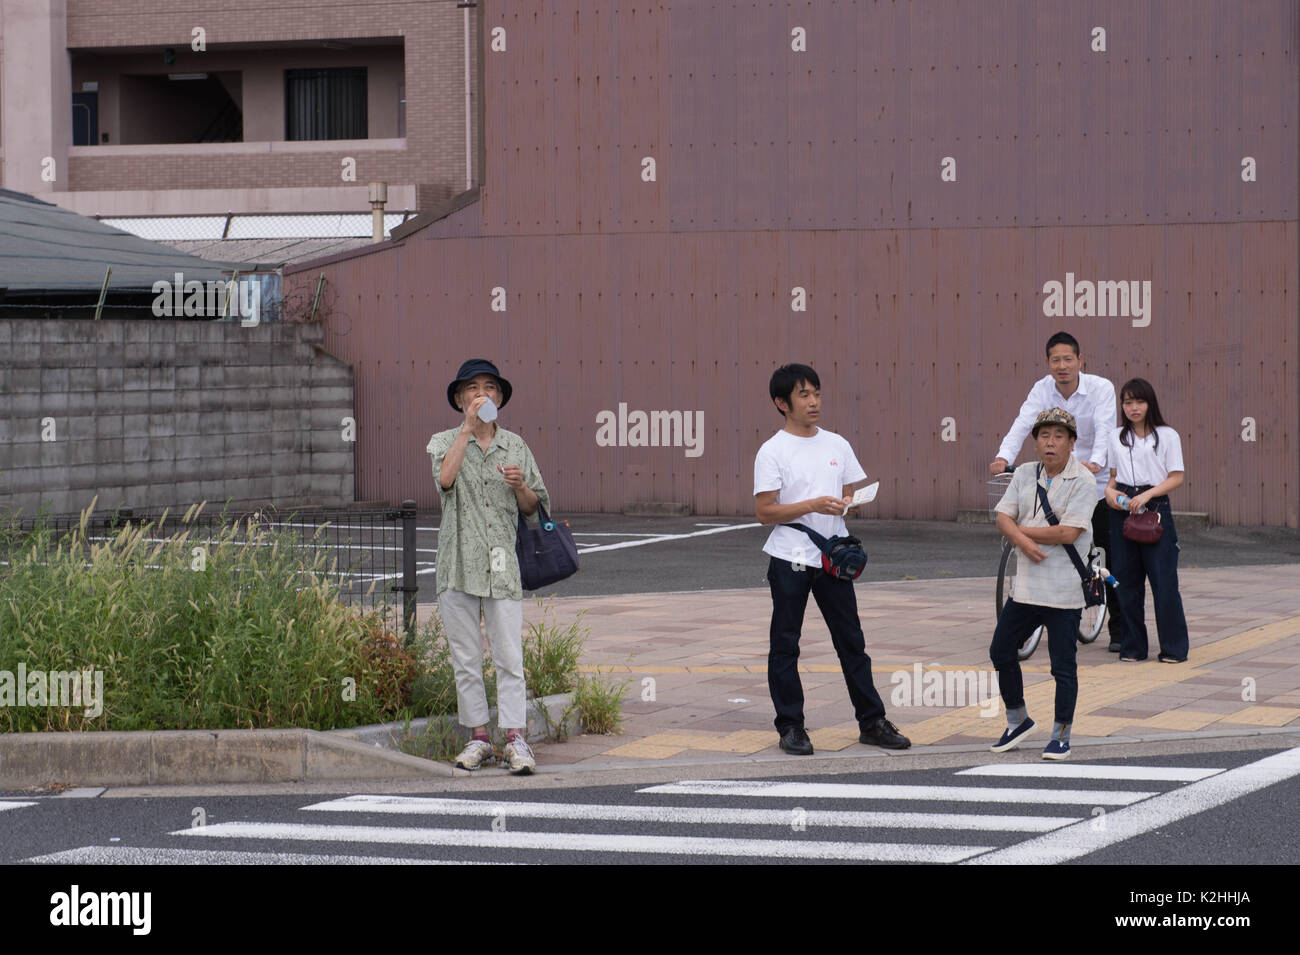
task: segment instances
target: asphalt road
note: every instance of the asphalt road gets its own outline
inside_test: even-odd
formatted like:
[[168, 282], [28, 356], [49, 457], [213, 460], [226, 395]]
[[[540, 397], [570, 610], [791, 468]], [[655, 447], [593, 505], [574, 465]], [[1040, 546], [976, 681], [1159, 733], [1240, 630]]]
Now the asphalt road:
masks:
[[[767, 556], [761, 550], [771, 528], [738, 526], [755, 522], [726, 517], [637, 518], [614, 515], [573, 515], [568, 518], [580, 548], [580, 572], [546, 590], [559, 596], [604, 595], [631, 592], [661, 592], [766, 587]], [[849, 521], [850, 532], [862, 539], [870, 558], [863, 581], [996, 576], [1002, 538], [991, 525], [967, 525], [950, 522], [857, 521]], [[1182, 568], [1300, 562], [1300, 533], [1286, 528], [1212, 528], [1204, 530], [1179, 529]], [[421, 536], [420, 547], [436, 547], [436, 534], [427, 529]], [[436, 526], [435, 515], [420, 521], [422, 527]], [[737, 529], [719, 531], [716, 524]], [[426, 575], [419, 580], [423, 592]]]
[[476, 778], [450, 780], [440, 787], [386, 794], [380, 789], [295, 795], [228, 795], [217, 792], [160, 798], [9, 798], [0, 803], [0, 864], [29, 861], [97, 864], [455, 862], [597, 864], [671, 864], [872, 862], [1170, 865], [1231, 864], [1294, 864], [1300, 857], [1300, 835], [1293, 822], [1300, 793], [1299, 737], [1284, 734], [1244, 745], [1190, 741], [1122, 752], [1116, 747], [1081, 747], [1068, 764], [1043, 763], [1036, 749], [998, 756], [979, 750], [937, 760], [870, 756], [819, 764], [816, 772], [800, 771], [800, 760], [786, 758], [758, 767], [655, 767], [651, 778], [615, 782], [609, 773], [527, 778], [498, 777], [485, 789]]

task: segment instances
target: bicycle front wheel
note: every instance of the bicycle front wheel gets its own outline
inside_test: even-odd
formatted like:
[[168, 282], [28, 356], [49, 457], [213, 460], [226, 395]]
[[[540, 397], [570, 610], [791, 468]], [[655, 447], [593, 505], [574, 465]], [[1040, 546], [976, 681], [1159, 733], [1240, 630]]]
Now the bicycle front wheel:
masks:
[[[1011, 583], [1015, 575], [1018, 556], [1016, 549], [1009, 541], [1004, 541], [995, 591], [996, 613], [999, 618], [1006, 601], [1010, 597]], [[1018, 659], [1023, 660], [1027, 659], [1034, 653], [1044, 633], [1044, 628], [1039, 627], [1032, 632], [1018, 650]]]

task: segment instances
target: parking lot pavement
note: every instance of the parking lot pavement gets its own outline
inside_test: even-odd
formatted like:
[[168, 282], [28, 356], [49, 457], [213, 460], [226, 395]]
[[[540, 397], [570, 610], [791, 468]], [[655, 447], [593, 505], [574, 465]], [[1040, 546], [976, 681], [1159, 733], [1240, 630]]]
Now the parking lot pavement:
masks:
[[[575, 514], [558, 516], [568, 520], [580, 551], [580, 573], [549, 588], [547, 592], [563, 596], [764, 588], [767, 558], [761, 551], [770, 530], [748, 516], [639, 517]], [[850, 520], [850, 532], [863, 540], [870, 558], [863, 579], [874, 582], [992, 576], [996, 574], [1002, 540], [992, 525], [959, 524], [954, 522]], [[1300, 563], [1300, 533], [1284, 528], [1179, 529], [1182, 568]], [[418, 519], [421, 602], [437, 587], [434, 572], [438, 515], [422, 513]]]

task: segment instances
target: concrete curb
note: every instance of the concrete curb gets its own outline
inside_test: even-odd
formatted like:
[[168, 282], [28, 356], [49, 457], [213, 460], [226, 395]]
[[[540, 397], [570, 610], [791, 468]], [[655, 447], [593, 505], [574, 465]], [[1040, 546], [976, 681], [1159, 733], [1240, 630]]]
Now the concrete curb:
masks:
[[[294, 729], [41, 733], [0, 734], [0, 789], [44, 788], [54, 784], [88, 786], [194, 785], [442, 777], [460, 774], [452, 766], [399, 752], [401, 739], [423, 735], [430, 723], [454, 726], [467, 741], [468, 733], [450, 716], [394, 723], [326, 731]], [[529, 701], [528, 738], [546, 737], [549, 727], [557, 725], [571, 704], [572, 693]], [[571, 715], [568, 720], [570, 730], [577, 719]]]
[[27, 789], [59, 784], [83, 786], [168, 785], [227, 783], [273, 783], [370, 778], [407, 778], [453, 775], [453, 768], [318, 731], [299, 729], [265, 729], [261, 730], [169, 731], [4, 734], [0, 738], [0, 789]]
[[[469, 728], [460, 725], [455, 715], [445, 715], [412, 720], [409, 724], [402, 721], [331, 730], [329, 734], [370, 746], [399, 751], [402, 741], [424, 737], [431, 727], [450, 729], [461, 744], [467, 743], [471, 734]], [[570, 734], [577, 732], [578, 720], [576, 713], [568, 713], [572, 703], [572, 692], [527, 700], [527, 718], [526, 735], [529, 740], [549, 739], [552, 728], [563, 726], [564, 731]], [[490, 708], [489, 724], [497, 724], [497, 709]]]
[[[932, 745], [915, 745], [906, 750], [889, 750], [867, 746], [850, 746], [843, 750], [819, 752], [811, 756], [792, 756], [781, 752], [708, 758], [674, 757], [601, 763], [546, 764], [537, 771], [553, 775], [614, 773], [649, 769], [696, 770], [707, 768], [718, 771], [760, 766], [771, 774], [792, 775], [801, 771], [814, 772], [846, 771], [835, 764], [870, 760], [881, 764], [923, 761], [929, 757], [981, 754], [994, 761], [1010, 754], [991, 754], [988, 743]], [[1249, 739], [1274, 736], [1300, 736], [1296, 727], [1258, 727], [1247, 729], [1209, 732], [1193, 731], [1179, 733], [1145, 734], [1108, 737], [1071, 737], [1071, 746], [1084, 758], [1107, 758], [1101, 750], [1107, 747]], [[1018, 757], [1032, 751], [1036, 759], [1038, 750], [1031, 747], [1017, 752]]]

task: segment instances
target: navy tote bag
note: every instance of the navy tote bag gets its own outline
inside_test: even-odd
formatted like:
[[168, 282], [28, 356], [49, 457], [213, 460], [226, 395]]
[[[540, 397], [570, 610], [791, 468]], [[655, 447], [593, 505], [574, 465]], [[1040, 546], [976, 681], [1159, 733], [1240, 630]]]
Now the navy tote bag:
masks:
[[539, 500], [538, 505], [539, 521], [535, 524], [528, 521], [521, 512], [518, 516], [516, 550], [523, 590], [533, 591], [572, 576], [578, 569], [577, 548], [567, 521], [553, 522]]

